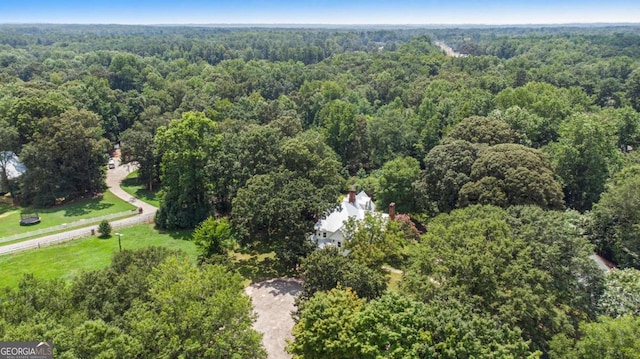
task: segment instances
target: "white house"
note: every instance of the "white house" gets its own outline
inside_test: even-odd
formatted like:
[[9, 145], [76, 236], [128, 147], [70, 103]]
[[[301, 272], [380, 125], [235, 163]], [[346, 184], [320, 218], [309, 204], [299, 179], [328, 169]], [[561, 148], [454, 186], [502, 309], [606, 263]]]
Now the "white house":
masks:
[[[333, 246], [342, 247], [345, 241], [344, 232], [345, 223], [351, 218], [358, 220], [363, 220], [366, 212], [375, 213], [375, 204], [363, 190], [357, 194], [353, 189], [343, 200], [339, 207], [325, 218], [318, 221], [314, 227], [314, 231], [309, 238], [321, 248], [328, 246]], [[390, 204], [390, 214], [380, 213], [378, 214], [384, 217], [395, 216], [395, 211], [394, 204]]]

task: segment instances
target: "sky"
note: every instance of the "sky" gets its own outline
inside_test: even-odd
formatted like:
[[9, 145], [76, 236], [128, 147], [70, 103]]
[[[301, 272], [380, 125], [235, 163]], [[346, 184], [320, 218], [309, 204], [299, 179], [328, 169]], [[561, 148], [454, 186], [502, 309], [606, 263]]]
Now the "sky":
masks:
[[617, 23], [640, 23], [640, 0], [530, 0], [526, 1], [504, 0], [397, 0], [390, 1], [372, 0], [247, 0], [76, 0], [0, 0], [0, 23], [64, 23], [87, 24], [294, 24], [363, 25], [373, 24], [388, 25], [480, 24], [496, 25], [521, 24]]

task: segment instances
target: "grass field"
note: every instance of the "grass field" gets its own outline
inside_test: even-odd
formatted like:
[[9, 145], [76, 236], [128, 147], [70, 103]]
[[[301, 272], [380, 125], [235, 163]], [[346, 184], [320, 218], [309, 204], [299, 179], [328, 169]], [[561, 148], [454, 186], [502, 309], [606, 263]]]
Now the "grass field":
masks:
[[388, 287], [390, 290], [394, 291], [398, 291], [399, 289], [399, 285], [402, 279], [402, 274], [394, 272], [388, 272], [387, 276], [389, 280]]
[[121, 186], [122, 189], [129, 194], [139, 199], [156, 207], [160, 207], [160, 200], [158, 196], [158, 193], [162, 186], [158, 186], [153, 192], [148, 191], [145, 186], [138, 183], [138, 171], [133, 171], [122, 181]]
[[[33, 273], [35, 277], [44, 279], [57, 278], [71, 279], [81, 272], [103, 268], [109, 264], [114, 253], [118, 252], [118, 237], [113, 235], [108, 239], [100, 239], [95, 237], [71, 241], [66, 243], [10, 255], [0, 256], [0, 287], [8, 286], [15, 287], [22, 276], [26, 273]], [[119, 230], [122, 235], [121, 241], [123, 249], [137, 249], [150, 246], [159, 246], [183, 250], [195, 261], [197, 256], [197, 247], [189, 240], [192, 231], [178, 231], [160, 232], [151, 225], [141, 225]]]
[[[131, 204], [118, 198], [108, 191], [98, 198], [80, 200], [67, 204], [50, 208], [39, 209], [28, 207], [18, 207], [5, 203], [0, 203], [0, 237], [37, 230], [43, 228], [55, 226], [80, 220], [109, 214], [127, 211], [136, 208]], [[30, 226], [20, 226], [19, 222], [21, 213], [31, 213], [36, 211], [41, 219], [41, 223]]]

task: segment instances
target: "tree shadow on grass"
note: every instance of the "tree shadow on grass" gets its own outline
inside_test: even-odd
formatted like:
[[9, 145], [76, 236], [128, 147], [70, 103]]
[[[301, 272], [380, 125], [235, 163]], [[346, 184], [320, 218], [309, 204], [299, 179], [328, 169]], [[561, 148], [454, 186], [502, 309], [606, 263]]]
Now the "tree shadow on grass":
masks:
[[19, 209], [19, 208], [14, 206], [11, 204], [10, 203], [0, 202], [0, 215], [5, 214], [5, 213]]
[[[20, 207], [22, 213], [44, 213], [49, 214], [64, 211], [64, 217], [75, 217], [90, 214], [91, 212], [104, 210], [115, 205], [112, 203], [104, 203], [102, 195], [92, 198], [80, 199], [58, 205], [47, 207]], [[19, 207], [13, 207], [17, 209]], [[0, 211], [2, 210], [0, 206]]]
[[158, 230], [159, 233], [168, 235], [172, 238], [178, 240], [182, 240], [189, 241], [193, 238], [192, 237], [193, 230], [168, 230], [160, 229], [157, 227], [154, 229]]
[[140, 183], [137, 176], [135, 177], [130, 177], [126, 178], [121, 182], [121, 186], [131, 187], [140, 185]]
[[291, 278], [278, 278], [271, 280], [258, 282], [258, 284], [254, 284], [254, 287], [259, 288], [267, 287], [271, 289], [269, 293], [275, 296], [286, 295], [296, 296], [303, 290], [300, 280]]
[[236, 252], [247, 255], [257, 255], [270, 253], [276, 251], [277, 245], [273, 243], [267, 243], [260, 241], [254, 241], [256, 242], [249, 243], [240, 247], [236, 249]]
[[75, 203], [70, 204], [65, 209], [64, 217], [72, 217], [84, 215], [88, 214], [92, 212], [97, 211], [104, 210], [115, 205], [112, 203], [105, 203], [101, 202], [103, 197], [101, 197], [91, 199], [81, 200]]
[[157, 185], [154, 187], [154, 191], [149, 191], [143, 184], [140, 188], [141, 184], [137, 177], [127, 178], [123, 180], [121, 186], [129, 191], [133, 188], [140, 187], [135, 190], [134, 195], [137, 198], [145, 202], [153, 204], [159, 202], [158, 193], [161, 189], [161, 185]]
[[261, 282], [265, 280], [284, 276], [288, 273], [279, 265], [275, 259], [267, 257], [261, 260], [254, 256], [248, 259], [233, 261], [231, 267], [243, 276], [248, 279], [253, 283]]

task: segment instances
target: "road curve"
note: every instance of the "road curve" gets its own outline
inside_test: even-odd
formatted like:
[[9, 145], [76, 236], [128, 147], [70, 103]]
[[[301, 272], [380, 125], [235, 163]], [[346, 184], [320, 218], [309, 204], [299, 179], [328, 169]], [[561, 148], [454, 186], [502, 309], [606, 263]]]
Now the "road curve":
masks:
[[[106, 181], [109, 191], [118, 197], [133, 204], [138, 207], [142, 207], [143, 214], [110, 222], [111, 226], [115, 229], [134, 225], [142, 223], [149, 223], [153, 222], [157, 208], [130, 195], [120, 188], [120, 184], [132, 170], [137, 169], [137, 166], [132, 164], [120, 165], [120, 158], [114, 158], [117, 166], [113, 169], [108, 169]], [[0, 246], [0, 255], [32, 249], [38, 248], [56, 243], [59, 243], [79, 238], [87, 237], [97, 232], [98, 225], [93, 225], [60, 233], [45, 236], [4, 246]]]
[[455, 52], [452, 48], [442, 41], [435, 41], [435, 45], [439, 47], [444, 51], [447, 56], [456, 57], [465, 57], [466, 55]]

